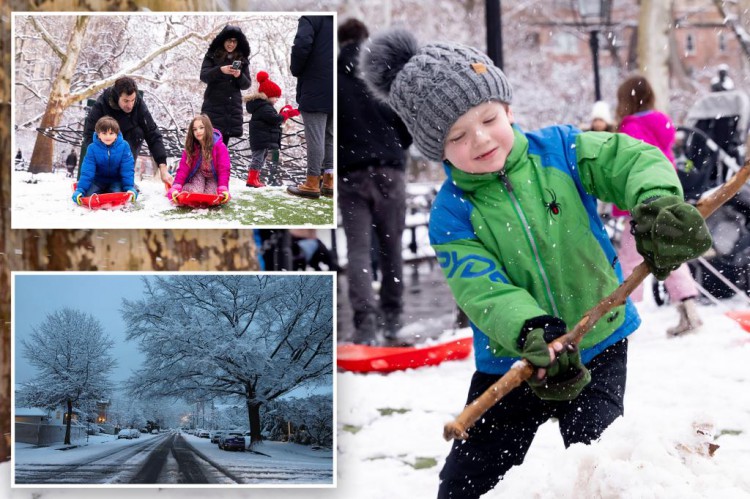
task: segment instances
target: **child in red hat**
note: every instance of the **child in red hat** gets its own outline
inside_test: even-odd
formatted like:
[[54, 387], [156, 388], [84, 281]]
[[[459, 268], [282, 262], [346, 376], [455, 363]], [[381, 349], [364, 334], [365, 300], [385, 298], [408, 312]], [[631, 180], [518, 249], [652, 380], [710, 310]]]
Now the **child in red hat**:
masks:
[[281, 115], [274, 107], [281, 95], [281, 88], [269, 78], [268, 73], [261, 71], [257, 73], [256, 78], [259, 83], [258, 92], [246, 97], [246, 110], [252, 115], [249, 125], [249, 136], [251, 152], [251, 158], [246, 185], [249, 187], [258, 188], [266, 186], [260, 180], [260, 171], [264, 164], [269, 150], [280, 149], [281, 133], [281, 124], [289, 117], [294, 116], [294, 110], [283, 109]]

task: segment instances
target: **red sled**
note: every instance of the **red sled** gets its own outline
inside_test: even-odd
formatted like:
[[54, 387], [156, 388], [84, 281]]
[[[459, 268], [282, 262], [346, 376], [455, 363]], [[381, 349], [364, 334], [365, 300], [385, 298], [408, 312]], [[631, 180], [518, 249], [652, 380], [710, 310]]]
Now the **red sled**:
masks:
[[[123, 205], [129, 202], [131, 197], [131, 192], [114, 192], [112, 193], [94, 194], [90, 196], [81, 198], [81, 206], [94, 210], [101, 209], [109, 209]], [[77, 183], [73, 183], [73, 192], [77, 188]]]
[[462, 338], [442, 343], [408, 347], [383, 347], [352, 344], [342, 344], [337, 347], [337, 364], [339, 368], [349, 371], [362, 373], [375, 372], [389, 372], [426, 366], [437, 365], [445, 361], [464, 359], [471, 353], [473, 340], [470, 336]]
[[745, 331], [750, 332], [750, 311], [741, 311], [735, 310], [726, 312], [725, 311], [725, 315], [739, 323], [739, 324]]
[[202, 208], [220, 205], [224, 203], [222, 200], [223, 196], [216, 194], [210, 194], [194, 192], [181, 192], [174, 198], [177, 205], [195, 208]]

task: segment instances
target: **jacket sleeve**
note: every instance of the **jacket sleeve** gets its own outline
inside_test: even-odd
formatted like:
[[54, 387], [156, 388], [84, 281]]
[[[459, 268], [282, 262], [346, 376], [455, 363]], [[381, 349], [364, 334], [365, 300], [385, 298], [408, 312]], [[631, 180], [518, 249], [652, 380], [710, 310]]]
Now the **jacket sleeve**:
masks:
[[[94, 151], [92, 150], [87, 152], [82, 162], [80, 170], [80, 177], [79, 177], [76, 190], [81, 191], [85, 195], [92, 185], [96, 172], [96, 165], [94, 157]], [[91, 143], [92, 139], [88, 142]]]
[[187, 161], [187, 154], [184, 149], [174, 178], [173, 185], [175, 184], [184, 185], [190, 172], [190, 166]]
[[603, 201], [612, 202], [622, 209], [630, 210], [645, 199], [670, 195], [683, 197], [682, 186], [671, 163], [658, 148], [641, 141], [620, 133], [614, 134], [599, 132], [587, 132], [576, 135], [575, 148], [581, 180], [585, 190]]
[[246, 90], [251, 87], [252, 82], [249, 71], [249, 64], [248, 59], [242, 58], [243, 65], [242, 66], [241, 73], [239, 78], [235, 78], [236, 83], [241, 90]]
[[214, 147], [215, 155], [214, 162], [215, 169], [217, 173], [217, 187], [224, 187], [228, 189], [229, 177], [231, 167], [228, 149], [224, 143], [221, 141], [215, 144]]
[[200, 73], [200, 80], [205, 83], [210, 83], [221, 80], [226, 75], [222, 73], [220, 69], [221, 65], [216, 63], [214, 59], [207, 54], [204, 58], [201, 68]]
[[142, 100], [142, 119], [142, 125], [144, 128], [145, 139], [154, 160], [156, 161], [157, 165], [166, 163], [167, 154], [163, 142], [163, 137], [151, 115], [145, 102]]
[[475, 325], [490, 338], [491, 346], [497, 345], [520, 356], [517, 340], [526, 321], [536, 317], [549, 315], [526, 290], [511, 283], [498, 256], [494, 255], [477, 239], [471, 226], [468, 202], [456, 201], [458, 197], [451, 195], [446, 203], [442, 203], [439, 196], [430, 219], [430, 241], [457, 304]]
[[283, 123], [284, 119], [279, 113], [275, 111], [273, 107], [265, 109], [261, 118], [261, 119], [270, 125], [275, 127]]
[[123, 191], [133, 190], [135, 187], [134, 177], [135, 173], [134, 168], [134, 160], [129, 145], [123, 141], [122, 146], [124, 150], [121, 159], [120, 170], [121, 180], [123, 188]]
[[290, 69], [293, 76], [298, 77], [302, 74], [307, 63], [308, 58], [312, 51], [315, 33], [311, 22], [303, 16], [299, 21], [298, 26], [291, 53], [291, 62]]

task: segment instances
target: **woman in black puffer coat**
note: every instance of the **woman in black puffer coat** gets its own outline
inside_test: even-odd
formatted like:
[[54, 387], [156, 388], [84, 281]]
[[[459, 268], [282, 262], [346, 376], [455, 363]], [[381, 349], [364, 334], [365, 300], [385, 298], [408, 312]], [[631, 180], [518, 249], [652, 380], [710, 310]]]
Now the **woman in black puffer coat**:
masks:
[[[250, 88], [251, 84], [248, 58], [250, 54], [250, 48], [247, 38], [238, 26], [226, 25], [211, 43], [203, 61], [200, 76], [201, 81], [207, 83], [201, 112], [209, 116], [214, 128], [220, 131], [225, 145], [231, 137], [241, 137], [243, 133], [243, 105], [240, 91]], [[233, 68], [233, 63], [240, 66], [239, 70]]]

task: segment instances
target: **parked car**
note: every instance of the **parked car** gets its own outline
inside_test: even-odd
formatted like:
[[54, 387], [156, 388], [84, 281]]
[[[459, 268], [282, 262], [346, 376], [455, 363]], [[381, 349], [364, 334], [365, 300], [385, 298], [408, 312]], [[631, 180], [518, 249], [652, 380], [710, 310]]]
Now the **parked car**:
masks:
[[229, 431], [221, 436], [219, 440], [219, 449], [226, 450], [238, 450], [245, 451], [245, 438], [242, 432], [236, 431]]
[[126, 429], [121, 429], [117, 436], [118, 440], [123, 438], [128, 439], [138, 438], [140, 437], [140, 433], [138, 430], [129, 428], [124, 428]]
[[219, 443], [219, 440], [222, 434], [226, 433], [226, 430], [215, 430], [210, 433], [210, 439], [211, 443]]
[[197, 430], [196, 435], [201, 438], [210, 438], [210, 432], [207, 430], [206, 430], [200, 429], [202, 430]]
[[151, 434], [159, 434], [159, 430], [157, 429], [152, 429], [151, 432]]

